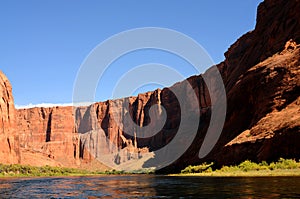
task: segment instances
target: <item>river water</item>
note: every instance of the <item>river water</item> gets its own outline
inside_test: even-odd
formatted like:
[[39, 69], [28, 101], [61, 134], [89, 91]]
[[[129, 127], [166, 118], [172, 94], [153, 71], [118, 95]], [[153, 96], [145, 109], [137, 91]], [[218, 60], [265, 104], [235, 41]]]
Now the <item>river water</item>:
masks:
[[175, 198], [259, 198], [300, 198], [300, 177], [193, 177], [181, 177], [149, 175], [113, 175], [111, 176], [79, 177], [64, 177], [42, 178], [8, 178], [0, 179], [0, 198]]

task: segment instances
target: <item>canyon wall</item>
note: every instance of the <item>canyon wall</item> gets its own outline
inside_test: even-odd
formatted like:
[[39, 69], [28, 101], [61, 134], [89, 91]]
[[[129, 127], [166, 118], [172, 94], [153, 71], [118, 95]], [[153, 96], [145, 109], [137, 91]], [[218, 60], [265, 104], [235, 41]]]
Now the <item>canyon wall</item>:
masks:
[[[258, 6], [257, 20], [256, 25], [254, 30], [247, 33], [237, 40], [228, 50], [225, 54], [226, 59], [217, 66], [222, 75], [227, 95], [227, 114], [222, 134], [214, 149], [208, 156], [203, 159], [197, 159], [197, 152], [202, 141], [207, 127], [200, 129], [194, 143], [190, 148], [177, 162], [165, 169], [178, 171], [183, 162], [186, 165], [214, 161], [216, 166], [232, 164], [237, 164], [247, 159], [254, 161], [275, 161], [281, 157], [300, 159], [300, 145], [297, 141], [300, 137], [300, 108], [299, 103], [300, 89], [300, 55], [299, 51], [300, 37], [300, 2], [296, 0], [284, 1], [286, 0], [266, 0]], [[210, 121], [201, 120], [205, 123]]]
[[79, 164], [79, 136], [75, 133], [74, 120], [72, 112], [73, 108], [71, 107], [60, 107], [44, 108], [39, 108], [21, 109], [17, 110], [17, 126], [20, 140], [20, 144], [22, 155], [22, 164], [33, 164], [38, 166], [42, 165], [63, 166], [75, 166]]
[[0, 71], [0, 147], [0, 163], [20, 163], [20, 158], [21, 158], [20, 154], [19, 145], [19, 138], [16, 132], [16, 125], [15, 110], [13, 98], [11, 85], [6, 76]]
[[[51, 165], [88, 168], [100, 166], [100, 168], [107, 168], [100, 164], [94, 165], [98, 157], [104, 158], [105, 154], [111, 159], [106, 161], [116, 167], [121, 162], [129, 161], [133, 162], [139, 159], [150, 151], [154, 151], [159, 149], [169, 143], [176, 134], [179, 124], [183, 117], [181, 113], [179, 103], [176, 97], [172, 91], [177, 90], [183, 93], [183, 96], [187, 96], [186, 89], [187, 84], [179, 83], [172, 87], [145, 93], [134, 97], [95, 103], [89, 106], [75, 107], [57, 107], [45, 108], [41, 107], [17, 110], [17, 126], [20, 137], [20, 143], [22, 154], [22, 164], [30, 164], [37, 154], [42, 161], [35, 161], [34, 165]], [[210, 100], [206, 86], [203, 83], [203, 78], [194, 76], [190, 78], [189, 81], [200, 101], [195, 103], [188, 103], [185, 105], [188, 111], [191, 115], [197, 106], [206, 107], [210, 106]], [[142, 138], [136, 135], [140, 133], [138, 128], [123, 122], [128, 115], [138, 127], [148, 126], [151, 131], [159, 126], [157, 133], [153, 136]], [[166, 112], [166, 122], [160, 120], [159, 115], [161, 111], [158, 107], [152, 110], [154, 115], [150, 119], [149, 110], [153, 105], [159, 105], [163, 106]], [[207, 109], [202, 109], [203, 114]], [[125, 133], [124, 126], [127, 127]], [[143, 133], [152, 133], [147, 131]]]
[[[14, 162], [19, 161], [24, 164], [47, 165], [56, 165], [94, 169], [108, 169], [98, 162], [97, 158], [105, 159], [105, 153], [110, 162], [116, 164], [137, 161], [149, 152], [153, 152], [154, 157], [159, 155], [154, 153], [173, 141], [178, 131], [181, 121], [189, 121], [195, 124], [196, 109], [200, 109], [199, 118], [196, 122], [199, 126], [196, 137], [190, 146], [181, 157], [163, 170], [169, 172], [177, 171], [190, 164], [213, 161], [216, 166], [237, 163], [247, 159], [255, 161], [272, 161], [281, 157], [286, 158], [300, 158], [300, 145], [297, 141], [300, 137], [300, 16], [300, 2], [296, 0], [266, 0], [258, 6], [257, 21], [255, 29], [245, 34], [232, 45], [225, 54], [226, 60], [217, 65], [223, 79], [227, 96], [227, 112], [224, 127], [220, 138], [212, 151], [203, 160], [198, 157], [199, 151], [210, 124], [212, 103], [210, 97], [217, 93], [209, 93], [203, 77], [209, 75], [211, 69], [202, 75], [187, 78], [196, 96], [196, 101], [186, 87], [186, 81], [177, 83], [171, 87], [146, 93], [133, 97], [96, 103], [83, 107], [61, 107], [20, 109], [15, 112], [11, 93], [11, 89], [3, 75], [1, 81], [2, 96], [1, 107], [2, 127], [1, 142], [6, 146], [1, 149], [0, 156], [2, 161], [1, 155], [10, 154], [11, 160], [5, 162]], [[149, 126], [154, 129], [161, 124], [162, 128], [153, 136], [141, 138], [139, 134], [139, 128]], [[160, 118], [163, 112], [159, 105], [165, 108], [166, 122], [162, 124]], [[174, 90], [185, 98], [185, 103], [180, 103], [178, 97], [174, 94]], [[128, 116], [134, 121], [135, 125], [117, 121], [125, 121]], [[187, 140], [192, 126], [186, 125], [185, 130]], [[142, 164], [151, 163], [151, 158], [146, 160]], [[183, 107], [187, 110], [189, 114], [183, 113]], [[125, 133], [123, 126], [128, 126]], [[150, 117], [149, 111], [154, 115]], [[150, 111], [153, 105], [157, 105]]]
[[241, 37], [235, 44], [233, 44], [225, 54], [226, 58], [218, 67], [222, 71], [224, 82], [226, 87], [228, 104], [227, 109], [227, 117], [223, 131], [223, 135], [220, 140], [219, 145], [212, 154], [212, 159], [217, 158], [221, 164], [227, 163], [228, 164], [237, 163], [245, 159], [250, 159], [254, 161], [260, 161], [264, 160], [271, 161], [275, 160], [281, 157], [290, 158], [300, 158], [299, 148], [300, 146], [295, 140], [299, 140], [300, 136], [300, 109], [299, 105], [300, 77], [300, 55], [299, 51], [300, 37], [300, 2], [296, 0], [287, 1], [281, 0], [277, 1], [267, 0], [258, 5], [257, 22], [255, 29]]

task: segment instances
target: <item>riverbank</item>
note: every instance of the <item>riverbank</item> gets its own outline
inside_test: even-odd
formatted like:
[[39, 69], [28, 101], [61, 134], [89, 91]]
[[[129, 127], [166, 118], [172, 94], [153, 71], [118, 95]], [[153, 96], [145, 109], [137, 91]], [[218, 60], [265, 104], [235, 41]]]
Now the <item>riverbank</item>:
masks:
[[214, 162], [209, 164], [204, 163], [200, 165], [193, 166], [189, 166], [182, 170], [180, 174], [171, 174], [171, 176], [205, 176], [228, 177], [243, 177], [278, 176], [300, 176], [300, 163], [295, 160], [291, 159], [285, 159], [281, 158], [276, 162], [268, 163], [264, 161], [260, 163], [250, 162], [252, 161], [247, 160], [243, 162], [238, 165], [224, 166], [219, 169], [213, 169]]
[[250, 171], [246, 171], [248, 172], [242, 171], [230, 171], [232, 172], [226, 171], [214, 171], [207, 173], [187, 173], [171, 174], [168, 176], [194, 176], [213, 177], [263, 177], [272, 176], [276, 177], [283, 176], [300, 176], [300, 169], [279, 169], [275, 170], [268, 170]]
[[35, 167], [37, 166], [23, 165], [14, 164], [8, 165], [0, 164], [0, 178], [7, 177], [45, 177], [58, 176], [56, 177], [63, 176], [87, 176], [108, 175], [121, 175], [142, 174], [152, 174], [155, 172], [152, 170], [137, 170], [129, 172], [123, 171], [113, 170], [115, 169], [104, 171], [92, 171], [74, 168], [56, 167], [49, 166]]
[[97, 172], [90, 172], [86, 170], [71, 168], [54, 167], [48, 166], [37, 167], [28, 165], [20, 165], [16, 164], [8, 165], [0, 164], [0, 177], [37, 177], [58, 176], [71, 176], [86, 175], [90, 175], [97, 174]]
[[[197, 176], [210, 177], [208, 176], [217, 177], [243, 177], [286, 176], [300, 176], [300, 162], [290, 159], [284, 159], [280, 158], [277, 162], [268, 163], [264, 161], [260, 163], [250, 162], [252, 161], [247, 160], [237, 165], [228, 166], [224, 166], [219, 169], [214, 169], [214, 163], [208, 164], [204, 163], [200, 165], [193, 166], [189, 166], [184, 169], [178, 174], [169, 174], [169, 176]], [[121, 175], [144, 174], [153, 174], [156, 172], [152, 170], [141, 170], [128, 172], [122, 171], [113, 170], [101, 171], [90, 171], [81, 169], [60, 167], [54, 167], [48, 166], [38, 167], [27, 165], [17, 165], [19, 164], [8, 165], [0, 164], [0, 178], [7, 177], [40, 177], [63, 176], [86, 176], [109, 175]]]

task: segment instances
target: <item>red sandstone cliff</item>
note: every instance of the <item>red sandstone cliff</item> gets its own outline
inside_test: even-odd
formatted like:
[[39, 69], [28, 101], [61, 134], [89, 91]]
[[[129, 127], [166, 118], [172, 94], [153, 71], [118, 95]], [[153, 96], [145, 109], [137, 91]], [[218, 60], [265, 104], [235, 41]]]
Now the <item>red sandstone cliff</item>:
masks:
[[300, 86], [300, 2], [296, 0], [266, 0], [258, 6], [257, 21], [255, 29], [247, 33], [237, 40], [228, 50], [225, 54], [225, 61], [217, 65], [222, 75], [227, 95], [227, 114], [225, 123], [222, 134], [217, 144], [212, 152], [205, 158], [200, 160], [196, 157], [199, 146], [203, 140], [203, 135], [207, 127], [199, 130], [197, 138], [185, 155], [172, 166], [166, 169], [178, 169], [183, 162], [185, 165], [192, 164], [196, 164], [206, 161], [215, 161], [216, 165], [233, 164], [248, 159], [255, 161], [263, 161], [261, 160], [274, 161], [281, 157], [300, 159], [300, 145], [298, 141], [300, 137], [300, 108], [299, 104]]
[[14, 100], [13, 102], [12, 89], [10, 83], [4, 74], [0, 70], [0, 147], [0, 163], [20, 163], [20, 157], [19, 146], [18, 135], [16, 134], [15, 113]]
[[76, 166], [79, 162], [79, 139], [77, 134], [75, 134], [74, 127], [74, 121], [72, 113], [72, 107], [55, 107], [51, 108], [39, 108], [23, 109], [17, 110], [17, 125], [20, 138], [20, 145], [22, 153], [22, 162], [23, 164], [69, 166]]
[[[193, 116], [194, 107], [199, 106], [201, 110], [201, 118], [196, 138], [186, 152], [175, 162], [165, 169], [172, 170], [178, 170], [189, 164], [196, 164], [206, 161], [213, 161], [220, 165], [235, 163], [248, 159], [256, 161], [267, 160], [275, 160], [280, 157], [289, 158], [300, 158], [300, 145], [297, 141], [300, 137], [300, 47], [300, 2], [296, 0], [266, 0], [258, 7], [256, 29], [244, 35], [233, 44], [225, 54], [227, 60], [217, 65], [223, 79], [227, 95], [227, 113], [224, 127], [221, 137], [211, 153], [203, 159], [198, 159], [198, 154], [210, 121], [211, 100], [206, 86], [201, 76], [193, 76], [188, 79], [198, 99], [192, 103], [186, 103], [191, 115], [182, 115], [178, 100], [171, 90], [175, 88], [186, 96], [187, 100], [191, 98], [183, 82], [176, 84], [172, 87], [141, 94], [135, 97], [96, 103], [88, 107], [75, 108], [71, 107], [37, 108], [17, 110], [17, 121], [15, 125], [10, 124], [15, 122], [11, 110], [14, 110], [11, 95], [3, 94], [5, 100], [1, 110], [3, 130], [1, 142], [7, 143], [8, 134], [16, 135], [8, 130], [11, 125], [16, 127], [19, 135], [22, 154], [21, 162], [39, 165], [47, 164], [91, 168], [104, 168], [94, 159], [106, 153], [113, 153], [118, 154], [113, 161], [118, 162], [140, 159], [133, 154], [137, 153], [142, 155], [148, 151], [156, 151], [172, 141], [179, 127], [180, 120]], [[163, 127], [156, 135], [149, 138], [137, 138], [122, 131], [121, 127], [116, 124], [115, 118], [123, 120], [128, 113], [138, 126], [159, 125], [159, 121], [149, 117], [149, 108], [155, 104], [161, 104], [166, 110], [167, 120]], [[16, 157], [17, 148], [9, 153], [8, 147], [2, 149], [2, 154], [11, 154]], [[124, 110], [124, 104], [128, 102], [129, 108]], [[162, 110], [155, 110], [154, 114], [159, 115]], [[12, 106], [9, 114], [6, 105]], [[136, 129], [131, 128], [132, 133], [138, 133]], [[189, 133], [189, 126], [186, 126], [185, 132]], [[6, 84], [1, 83], [7, 91]]]
[[259, 5], [255, 30], [248, 33], [243, 36], [234, 44], [230, 48], [226, 54], [226, 60], [218, 66], [223, 73], [227, 92], [228, 108], [227, 117], [220, 143], [220, 147], [215, 148], [219, 151], [213, 154], [213, 158], [217, 158], [221, 164], [237, 163], [245, 159], [251, 159], [255, 161], [268, 160], [275, 160], [280, 157], [291, 158], [300, 158], [300, 146], [298, 141], [300, 137], [300, 108], [299, 104], [300, 86], [300, 2], [296, 0], [285, 1], [281, 0], [274, 1], [267, 0]]

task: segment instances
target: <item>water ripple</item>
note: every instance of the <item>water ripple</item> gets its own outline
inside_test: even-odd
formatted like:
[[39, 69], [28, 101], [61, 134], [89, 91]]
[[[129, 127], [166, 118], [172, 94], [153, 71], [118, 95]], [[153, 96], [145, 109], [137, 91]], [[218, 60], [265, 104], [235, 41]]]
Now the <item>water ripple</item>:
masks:
[[3, 198], [92, 198], [181, 198], [271, 198], [295, 198], [300, 197], [300, 177], [261, 177], [257, 178], [245, 177], [224, 178], [218, 177], [176, 177], [166, 176], [144, 175], [120, 175], [118, 176], [73, 177], [33, 178], [22, 178], [0, 179], [0, 197]]

